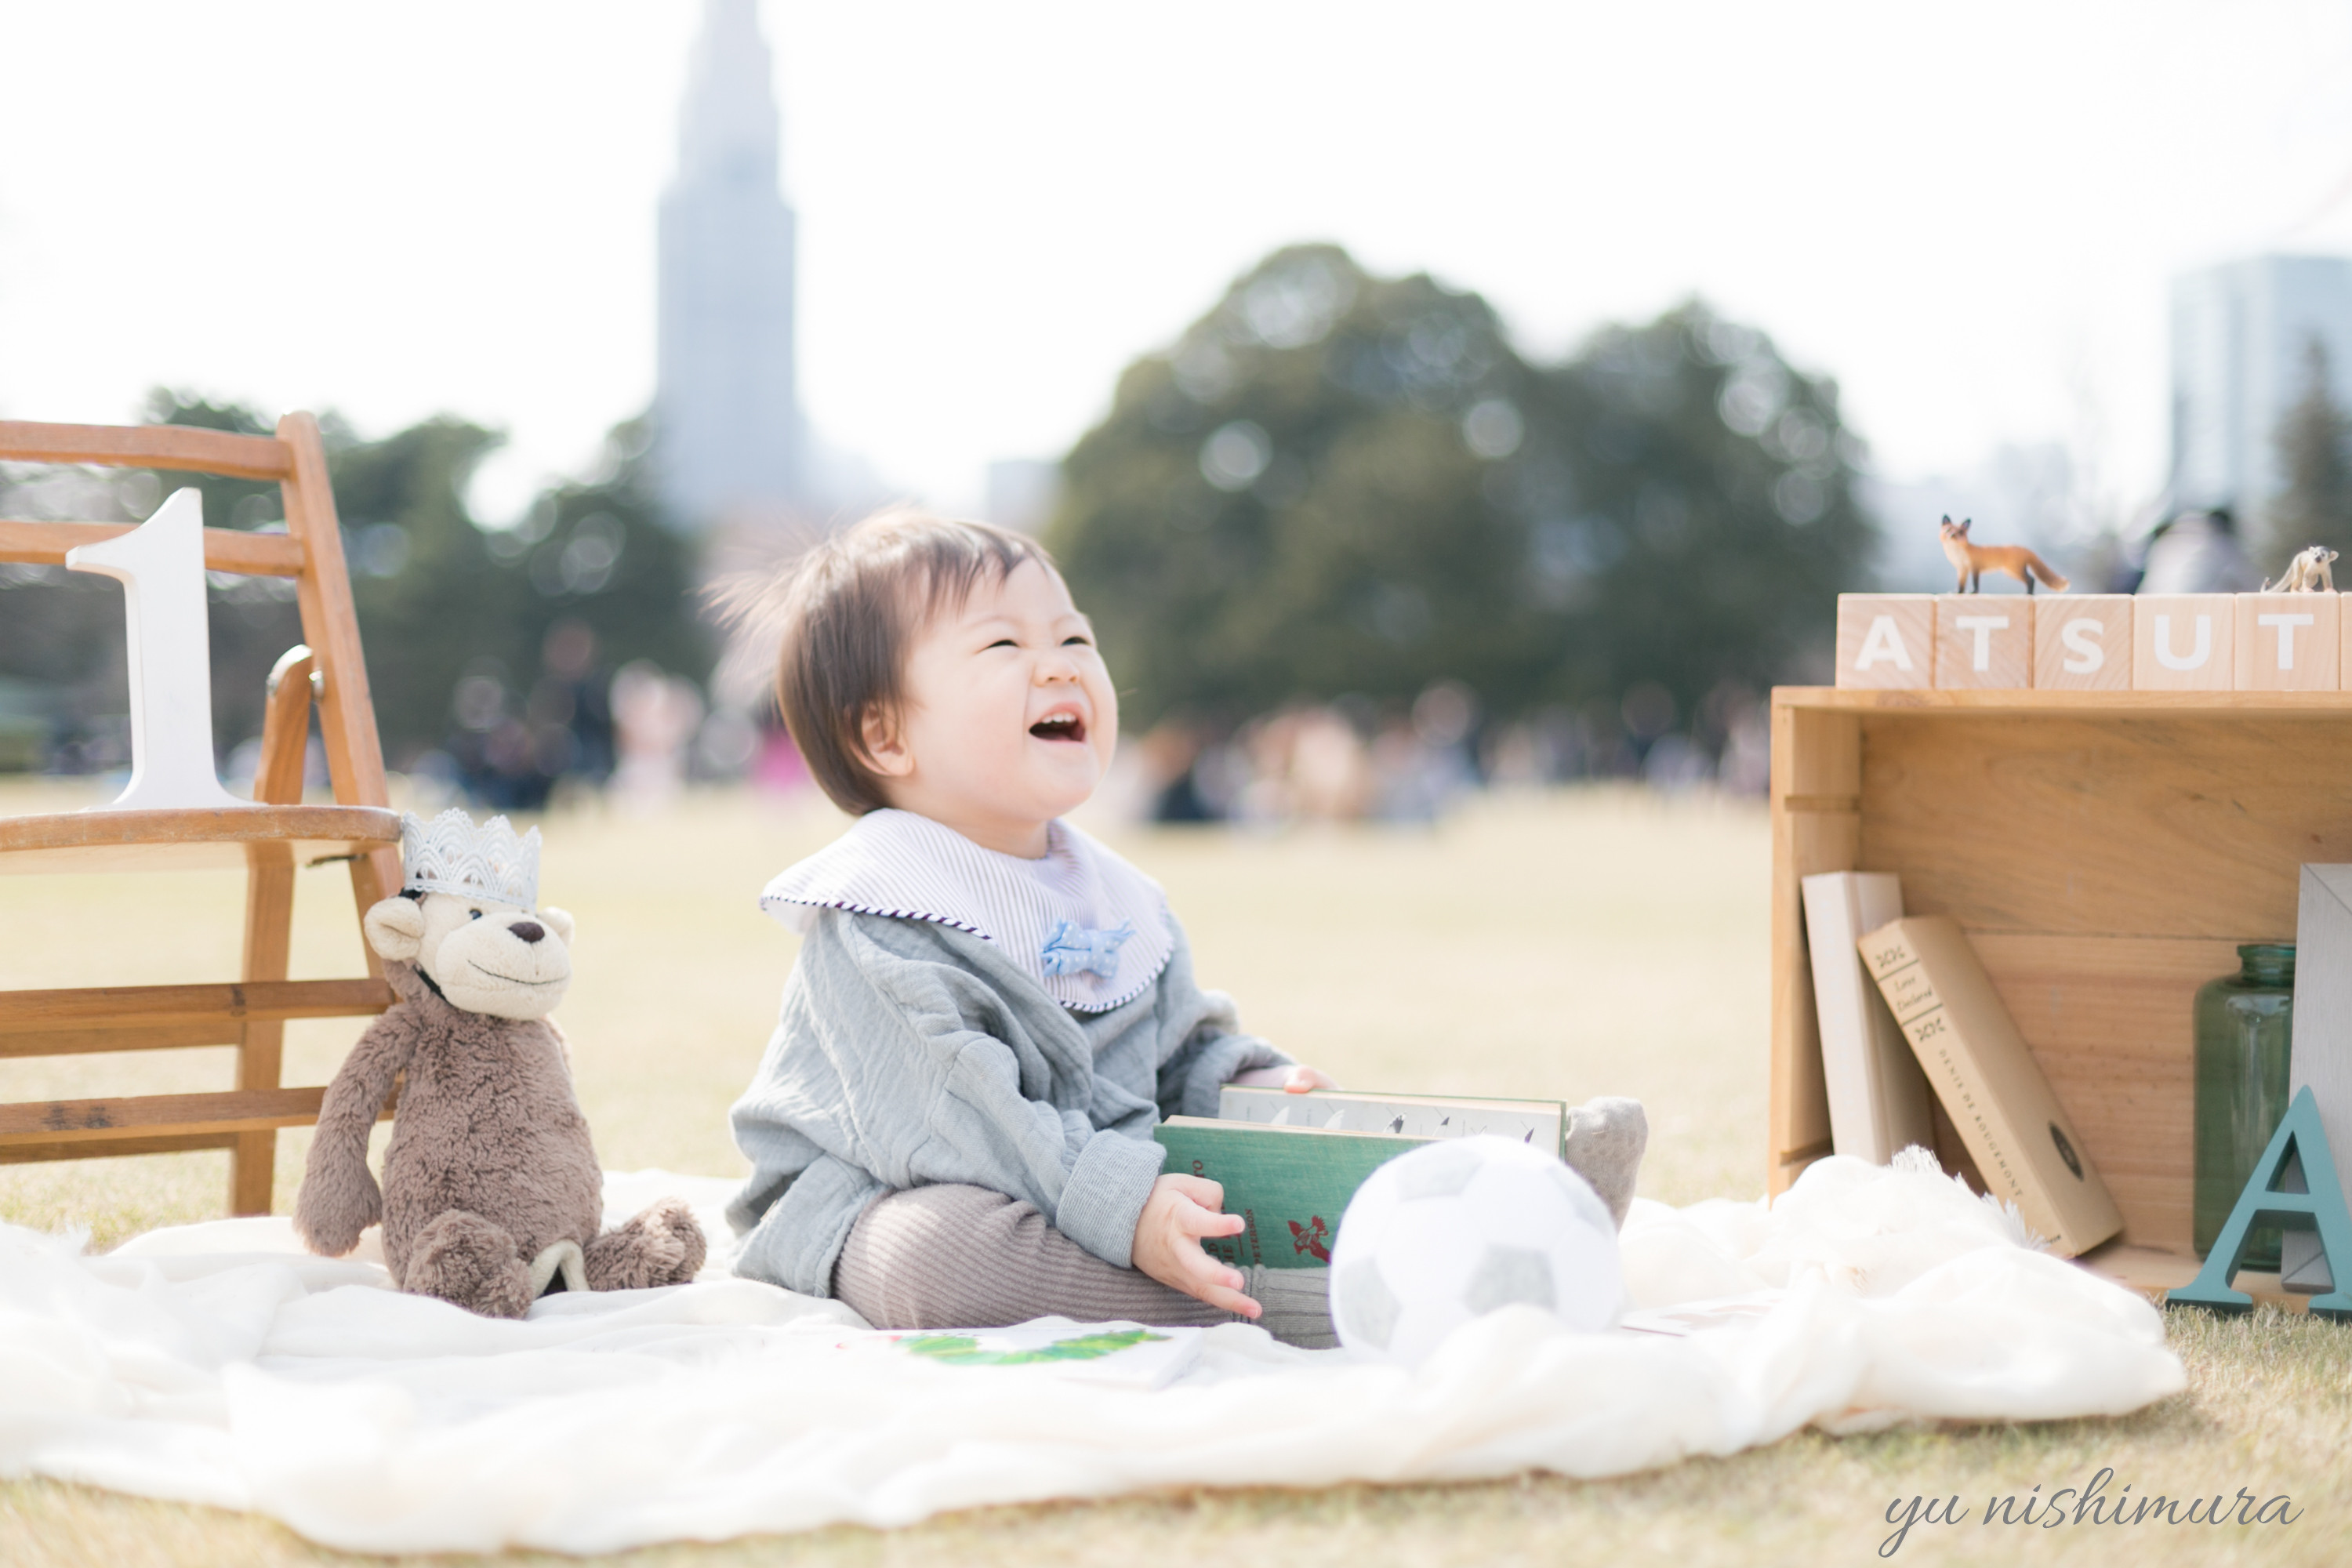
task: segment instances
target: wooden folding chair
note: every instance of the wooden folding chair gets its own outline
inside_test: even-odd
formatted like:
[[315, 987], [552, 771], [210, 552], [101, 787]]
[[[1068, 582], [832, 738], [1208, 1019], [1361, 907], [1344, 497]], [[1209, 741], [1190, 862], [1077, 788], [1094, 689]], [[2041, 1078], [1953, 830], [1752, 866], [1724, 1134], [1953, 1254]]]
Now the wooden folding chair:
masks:
[[[316, 419], [298, 412], [280, 420], [272, 437], [173, 426], [111, 427], [0, 422], [0, 460], [192, 470], [280, 483], [288, 528], [284, 535], [205, 528], [201, 549], [208, 571], [293, 578], [306, 647], [289, 651], [272, 674], [252, 805], [194, 810], [106, 810], [0, 819], [0, 873], [164, 869], [241, 864], [248, 871], [241, 981], [227, 984], [0, 992], [0, 1058], [228, 1044], [239, 1047], [236, 1088], [231, 1091], [0, 1105], [0, 1163], [205, 1149], [233, 1151], [229, 1208], [238, 1215], [270, 1211], [277, 1129], [316, 1122], [322, 1089], [279, 1087], [282, 1037], [287, 1019], [380, 1014], [394, 999], [371, 949], [366, 978], [296, 982], [288, 979], [295, 866], [347, 858], [358, 912], [400, 887], [397, 815], [387, 809], [385, 780], [333, 500]], [[64, 564], [68, 550], [131, 531], [124, 523], [0, 521], [0, 562]], [[315, 698], [335, 805], [300, 805], [310, 709]], [[0, 883], [0, 899], [23, 896], [24, 884]]]

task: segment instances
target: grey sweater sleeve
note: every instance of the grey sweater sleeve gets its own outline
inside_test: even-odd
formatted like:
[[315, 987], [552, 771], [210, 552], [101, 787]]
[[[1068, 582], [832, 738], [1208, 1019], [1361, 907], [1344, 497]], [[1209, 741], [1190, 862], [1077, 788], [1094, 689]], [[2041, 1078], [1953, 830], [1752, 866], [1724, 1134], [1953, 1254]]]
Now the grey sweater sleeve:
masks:
[[882, 1192], [945, 1182], [975, 1184], [1033, 1203], [1069, 1238], [1109, 1263], [1129, 1266], [1134, 1226], [1164, 1156], [1150, 1136], [1150, 1082], [1133, 1088], [1097, 1078], [1093, 1043], [1076, 1022], [982, 940], [931, 924], [827, 910], [817, 918], [797, 962], [775, 1040], [732, 1117], [738, 1144], [756, 1167], [730, 1215], [747, 1237], [741, 1270], [810, 1294], [826, 1293], [831, 1265], [859, 1211]]

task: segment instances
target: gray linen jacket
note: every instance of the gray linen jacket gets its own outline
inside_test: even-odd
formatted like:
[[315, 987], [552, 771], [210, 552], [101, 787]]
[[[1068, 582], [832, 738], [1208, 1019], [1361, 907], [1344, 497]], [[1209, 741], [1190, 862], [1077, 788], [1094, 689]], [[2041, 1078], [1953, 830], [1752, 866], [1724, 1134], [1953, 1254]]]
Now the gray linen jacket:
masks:
[[829, 1296], [834, 1263], [862, 1210], [885, 1193], [936, 1183], [972, 1184], [1032, 1203], [1065, 1235], [1104, 1261], [1129, 1268], [1134, 1227], [1164, 1158], [1150, 1131], [1163, 1114], [1215, 1115], [1220, 1087], [1240, 1072], [1292, 1059], [1239, 1029], [1230, 998], [1196, 988], [1183, 931], [1156, 983], [1129, 1004], [1097, 1015], [1066, 1010], [989, 941], [935, 922], [822, 909], [807, 935], [783, 996], [782, 1017], [753, 1082], [730, 1112], [735, 1141], [755, 1169], [727, 1211], [742, 1244], [736, 1272], [814, 1296]]

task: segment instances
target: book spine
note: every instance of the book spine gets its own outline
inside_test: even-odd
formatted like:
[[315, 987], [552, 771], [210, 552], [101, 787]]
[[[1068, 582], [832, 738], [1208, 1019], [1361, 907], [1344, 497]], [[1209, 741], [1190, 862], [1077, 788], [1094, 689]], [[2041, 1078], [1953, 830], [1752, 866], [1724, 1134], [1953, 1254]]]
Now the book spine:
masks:
[[1852, 873], [1828, 873], [1804, 878], [1801, 885], [1833, 1152], [1884, 1164], [1891, 1155], [1876, 1126], [1869, 1067], [1870, 1042], [1856, 942], [1864, 931], [1856, 918], [1857, 894]]
[[2014, 1133], [1993, 1098], [1983, 1089], [1984, 1077], [1937, 991], [1931, 974], [1899, 924], [1867, 938], [1865, 958], [1889, 1008], [1961, 1132], [1989, 1188], [2037, 1217], [2050, 1209], [2017, 1158]]

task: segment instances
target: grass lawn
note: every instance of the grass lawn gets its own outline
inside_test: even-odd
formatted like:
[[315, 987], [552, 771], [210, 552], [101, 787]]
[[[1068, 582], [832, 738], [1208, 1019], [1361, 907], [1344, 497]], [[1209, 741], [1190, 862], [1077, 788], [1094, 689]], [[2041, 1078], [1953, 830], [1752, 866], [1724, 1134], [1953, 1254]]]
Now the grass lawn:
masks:
[[[1640, 1097], [1654, 1130], [1641, 1192], [1670, 1203], [1761, 1193], [1765, 1088], [1767, 832], [1760, 806], [1586, 792], [1485, 803], [1433, 832], [1350, 829], [1260, 837], [1202, 830], [1126, 834], [1120, 847], [1165, 884], [1194, 942], [1202, 980], [1236, 994], [1245, 1025], [1354, 1086], [1445, 1092]], [[2190, 1391], [2126, 1420], [1792, 1439], [1765, 1450], [1601, 1484], [1534, 1478], [1487, 1485], [1193, 1494], [971, 1512], [885, 1534], [858, 1529], [627, 1554], [629, 1563], [1075, 1563], [1166, 1558], [1344, 1563], [1670, 1561], [1684, 1564], [1876, 1561], [1893, 1500], [1958, 1494], [1965, 1522], [1914, 1528], [1895, 1562], [2339, 1563], [2352, 1558], [2352, 1475], [2340, 1452], [2352, 1423], [2352, 1331], [2294, 1317], [2175, 1321]], [[647, 819], [588, 808], [548, 819], [542, 895], [579, 917], [578, 980], [560, 1016], [572, 1042], [582, 1096], [607, 1167], [739, 1173], [723, 1113], [757, 1063], [794, 945], [753, 903], [764, 878], [838, 829], [839, 818], [725, 794]], [[213, 981], [235, 974], [240, 876], [0, 879], [0, 987]], [[259, 1564], [333, 1559], [268, 1521], [28, 1480], [0, 1483], [0, 1563]], [[94, 1245], [221, 1212], [227, 1156], [208, 1153], [0, 1168], [0, 1221], [89, 1229]], [[1984, 1525], [1985, 1499], [2082, 1486], [2105, 1467], [2109, 1494], [2291, 1496], [2300, 1517], [2285, 1525]], [[0, 1062], [0, 1100], [227, 1087], [230, 1052], [180, 1052]], [[325, 868], [299, 879], [297, 977], [357, 973], [360, 961], [345, 878]], [[324, 1082], [358, 1026], [329, 1020], [289, 1027], [288, 1082]], [[0, 785], [0, 816], [83, 803], [44, 785]], [[281, 1137], [276, 1204], [289, 1208], [308, 1137]]]

